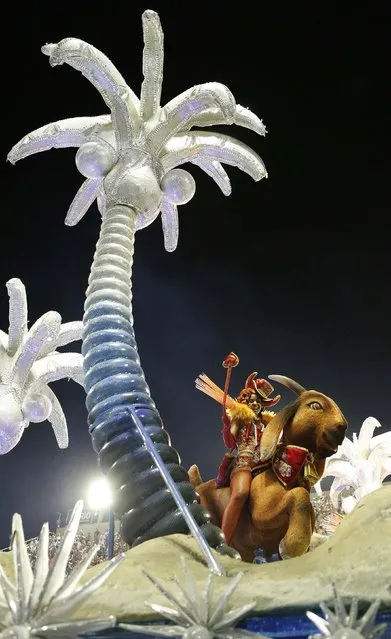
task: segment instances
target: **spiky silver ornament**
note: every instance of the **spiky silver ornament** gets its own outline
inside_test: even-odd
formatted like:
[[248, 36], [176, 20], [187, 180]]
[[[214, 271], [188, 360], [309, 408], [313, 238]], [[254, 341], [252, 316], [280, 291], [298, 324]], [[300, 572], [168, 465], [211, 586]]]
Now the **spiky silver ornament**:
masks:
[[39, 539], [39, 549], [33, 572], [28, 554], [20, 515], [15, 514], [12, 523], [12, 538], [11, 547], [13, 555], [15, 579], [14, 584], [9, 580], [0, 565], [0, 592], [4, 596], [0, 600], [0, 638], [29, 639], [33, 637], [63, 637], [69, 639], [91, 631], [97, 631], [115, 625], [115, 618], [111, 615], [103, 618], [83, 620], [73, 619], [74, 613], [109, 576], [123, 559], [125, 555], [119, 555], [108, 564], [101, 572], [86, 583], [80, 584], [80, 580], [89, 566], [99, 547], [93, 547], [85, 559], [76, 566], [67, 578], [66, 567], [78, 528], [84, 502], [77, 501], [56, 556], [49, 566], [48, 546], [49, 530], [47, 522], [43, 525]]
[[380, 604], [380, 599], [376, 599], [361, 618], [358, 618], [358, 599], [353, 597], [349, 611], [347, 611], [337, 590], [333, 584], [334, 598], [334, 612], [324, 602], [320, 603], [320, 608], [324, 614], [324, 618], [310, 611], [306, 613], [308, 617], [321, 632], [309, 636], [309, 639], [323, 639], [323, 637], [329, 637], [333, 639], [374, 639], [382, 635], [387, 627], [387, 623], [375, 624], [376, 617]]
[[262, 639], [262, 635], [239, 628], [232, 627], [254, 607], [255, 600], [237, 608], [229, 607], [229, 601], [244, 574], [241, 572], [231, 579], [223, 593], [215, 603], [213, 603], [212, 581], [213, 577], [210, 572], [206, 582], [205, 588], [200, 590], [184, 557], [181, 556], [184, 577], [182, 582], [174, 574], [174, 581], [179, 589], [181, 594], [179, 598], [168, 589], [147, 571], [143, 571], [147, 577], [166, 598], [173, 607], [167, 607], [151, 602], [145, 602], [152, 610], [173, 622], [173, 625], [165, 624], [120, 624], [120, 627], [135, 632], [166, 637], [183, 637], [183, 639], [238, 639], [252, 637], [258, 637]]

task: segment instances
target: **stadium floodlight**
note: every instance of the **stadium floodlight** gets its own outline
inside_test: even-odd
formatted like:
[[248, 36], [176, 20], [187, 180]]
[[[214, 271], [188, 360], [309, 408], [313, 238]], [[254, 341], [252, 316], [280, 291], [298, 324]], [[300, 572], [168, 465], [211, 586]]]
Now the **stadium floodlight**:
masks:
[[90, 508], [96, 510], [102, 510], [110, 506], [112, 499], [111, 491], [108, 483], [105, 478], [99, 478], [92, 481], [89, 487], [88, 493], [88, 497], [87, 501]]

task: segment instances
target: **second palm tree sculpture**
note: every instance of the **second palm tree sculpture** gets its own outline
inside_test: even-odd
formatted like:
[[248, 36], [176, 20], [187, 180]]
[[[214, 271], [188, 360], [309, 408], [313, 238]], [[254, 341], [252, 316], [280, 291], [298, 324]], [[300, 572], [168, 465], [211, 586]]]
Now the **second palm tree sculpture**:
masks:
[[72, 379], [83, 386], [83, 358], [80, 353], [66, 352], [59, 352], [57, 348], [81, 339], [83, 327], [80, 321], [61, 323], [61, 316], [56, 312], [50, 311], [41, 316], [28, 330], [28, 315], [26, 289], [18, 278], [12, 278], [6, 283], [9, 294], [9, 329], [8, 334], [0, 330], [0, 455], [6, 454], [16, 446], [29, 424], [43, 422], [47, 420], [51, 423], [59, 448], [68, 447], [68, 432], [66, 419], [60, 403], [48, 384], [57, 380], [66, 378]]
[[226, 196], [230, 193], [230, 181], [221, 163], [236, 166], [258, 181], [267, 175], [263, 162], [250, 148], [228, 136], [194, 129], [219, 124], [238, 124], [265, 135], [264, 125], [252, 112], [236, 104], [228, 88], [218, 83], [206, 83], [191, 88], [161, 107], [160, 102], [163, 71], [163, 35], [158, 15], [152, 11], [145, 11], [142, 18], [144, 35], [143, 78], [140, 101], [107, 57], [90, 45], [78, 39], [69, 38], [43, 47], [52, 65], [67, 63], [81, 72], [101, 93], [112, 115], [66, 119], [43, 127], [24, 137], [10, 152], [9, 159], [12, 163], [31, 154], [49, 149], [71, 146], [78, 147], [75, 164], [86, 179], [72, 202], [65, 221], [69, 225], [77, 224], [96, 198], [102, 217], [102, 226], [90, 275], [85, 304], [83, 349], [90, 430], [95, 450], [99, 453], [100, 464], [115, 488], [115, 509], [122, 519], [122, 535], [127, 543], [133, 544], [158, 536], [187, 531], [187, 526], [157, 468], [152, 467], [150, 456], [139, 436], [140, 422], [151, 439], [210, 545], [224, 549], [224, 538], [220, 530], [210, 524], [208, 513], [197, 503], [197, 496], [163, 427], [161, 418], [151, 397], [139, 360], [133, 327], [131, 296], [131, 278], [135, 231], [146, 227], [161, 213], [165, 246], [168, 251], [175, 250], [178, 239], [178, 219], [177, 206], [190, 200], [195, 192], [195, 182], [190, 173], [176, 167], [187, 162], [197, 165], [213, 178]]

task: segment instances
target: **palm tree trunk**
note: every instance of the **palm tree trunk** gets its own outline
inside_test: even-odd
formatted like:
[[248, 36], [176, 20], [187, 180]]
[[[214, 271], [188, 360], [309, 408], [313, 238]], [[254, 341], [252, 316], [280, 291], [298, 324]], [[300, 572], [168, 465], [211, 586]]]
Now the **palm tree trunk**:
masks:
[[211, 547], [224, 547], [224, 537], [220, 530], [209, 523], [210, 515], [198, 504], [196, 492], [189, 481], [186, 470], [181, 466], [178, 454], [171, 446], [168, 433], [164, 430], [161, 418], [151, 397], [139, 359], [134, 333], [131, 300], [131, 279], [133, 258], [136, 214], [128, 207], [117, 205], [108, 209], [105, 213], [90, 275], [85, 304], [83, 351], [89, 426], [94, 448], [99, 455], [99, 462], [103, 472], [107, 473], [114, 492], [114, 511], [121, 519], [121, 534], [125, 542], [131, 546], [155, 537], [188, 532], [188, 528], [157, 468], [153, 463], [133, 422], [130, 407], [135, 411], [153, 442]]

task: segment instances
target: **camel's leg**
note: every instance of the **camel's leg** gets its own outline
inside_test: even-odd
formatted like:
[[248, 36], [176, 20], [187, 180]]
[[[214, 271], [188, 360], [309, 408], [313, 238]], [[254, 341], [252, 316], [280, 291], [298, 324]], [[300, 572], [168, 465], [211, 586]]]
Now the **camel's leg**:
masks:
[[285, 499], [285, 507], [287, 507], [289, 520], [288, 528], [284, 537], [279, 544], [279, 551], [282, 558], [287, 559], [303, 555], [308, 549], [310, 545], [313, 528], [313, 510], [308, 492], [305, 488], [297, 487], [287, 492]]
[[194, 487], [200, 500], [200, 504], [208, 511], [211, 516], [212, 523], [219, 527], [221, 527], [222, 518], [225, 507], [229, 500], [230, 492], [229, 487], [223, 488], [216, 488], [216, 481], [213, 479]]
[[244, 505], [249, 495], [252, 477], [250, 470], [240, 470], [232, 474], [230, 485], [231, 492], [229, 500], [224, 512], [222, 522], [222, 530], [225, 536], [228, 546], [231, 542], [234, 534]]

